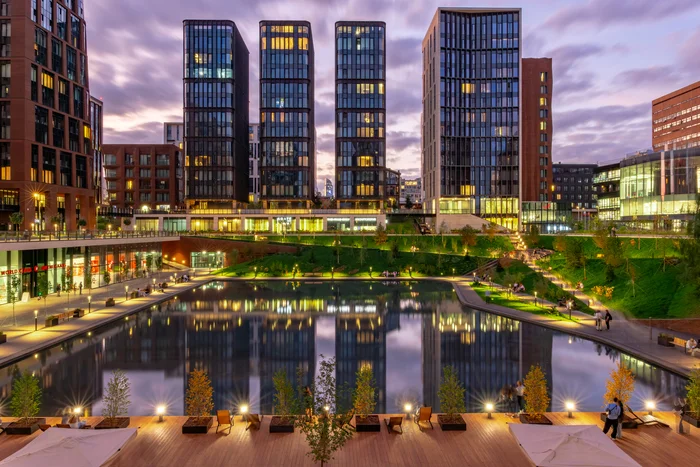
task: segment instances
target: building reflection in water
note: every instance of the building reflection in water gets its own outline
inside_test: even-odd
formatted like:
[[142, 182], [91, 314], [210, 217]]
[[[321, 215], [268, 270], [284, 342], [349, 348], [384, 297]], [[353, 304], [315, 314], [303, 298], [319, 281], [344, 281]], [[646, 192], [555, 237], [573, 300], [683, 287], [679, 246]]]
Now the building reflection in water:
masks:
[[[55, 415], [67, 406], [82, 405], [90, 413], [101, 406], [105, 382], [114, 368], [124, 369], [132, 380], [132, 398], [141, 398], [148, 403], [132, 405], [133, 415], [150, 415], [149, 405], [165, 394], [177, 402], [169, 407], [169, 413], [184, 414], [184, 397], [188, 373], [197, 367], [207, 370], [213, 386], [215, 407], [236, 410], [242, 402], [263, 413], [272, 413], [274, 404], [273, 375], [282, 369], [296, 387], [311, 385], [316, 371], [320, 339], [334, 339], [338, 387], [354, 388], [357, 369], [369, 364], [373, 369], [377, 388], [377, 413], [401, 412], [405, 394], [412, 393], [411, 403], [431, 405], [439, 412], [438, 390], [443, 366], [453, 365], [466, 388], [467, 411], [482, 411], [484, 402], [496, 400], [501, 388], [523, 378], [532, 364], [539, 364], [545, 371], [551, 391], [558, 389], [564, 374], [568, 385], [580, 386], [584, 392], [599, 391], [608, 375], [609, 360], [622, 361], [633, 369], [640, 392], [671, 396], [683, 394], [684, 379], [602, 346], [605, 351], [596, 352], [593, 344], [578, 352], [589, 361], [600, 362], [601, 370], [578, 378], [575, 365], [560, 361], [567, 349], [558, 352], [553, 342], [564, 336], [547, 329], [461, 307], [449, 284], [429, 282], [357, 282], [302, 284], [295, 282], [258, 282], [246, 283], [210, 283], [123, 320], [23, 360], [0, 371], [0, 397], [9, 397], [13, 375], [26, 369], [39, 377], [44, 389], [42, 414]], [[317, 322], [320, 316], [331, 317], [331, 335], [320, 337]], [[598, 395], [589, 404], [580, 410], [598, 410]], [[342, 402], [350, 404], [349, 394], [341, 393]], [[301, 382], [295, 375], [301, 367]]]

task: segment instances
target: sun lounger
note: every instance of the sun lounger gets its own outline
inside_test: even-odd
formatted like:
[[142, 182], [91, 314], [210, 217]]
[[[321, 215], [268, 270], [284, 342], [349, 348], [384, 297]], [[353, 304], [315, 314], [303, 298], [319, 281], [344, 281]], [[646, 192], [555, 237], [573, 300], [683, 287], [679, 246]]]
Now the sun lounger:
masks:
[[626, 406], [625, 415], [632, 420], [637, 423], [638, 426], [657, 426], [669, 427], [669, 425], [665, 423], [656, 417], [650, 414], [639, 416], [632, 411], [628, 406]]
[[432, 412], [432, 407], [420, 407], [417, 413], [414, 418], [414, 422], [418, 425], [420, 430], [422, 431], [422, 424], [426, 425], [426, 429], [429, 423], [431, 430], [433, 427], [431, 420]]
[[385, 422], [388, 429], [390, 433], [394, 433], [396, 432], [395, 428], [398, 427], [400, 431], [401, 434], [402, 432], [402, 425], [403, 417], [401, 416], [392, 416], [388, 419], [385, 419]]
[[216, 433], [218, 433], [219, 428], [223, 425], [229, 425], [226, 429], [230, 432], [234, 422], [231, 416], [230, 411], [226, 410], [217, 410], [217, 424]]
[[246, 430], [253, 428], [257, 430], [259, 430], [263, 417], [262, 415], [254, 414], [248, 414], [246, 417]]

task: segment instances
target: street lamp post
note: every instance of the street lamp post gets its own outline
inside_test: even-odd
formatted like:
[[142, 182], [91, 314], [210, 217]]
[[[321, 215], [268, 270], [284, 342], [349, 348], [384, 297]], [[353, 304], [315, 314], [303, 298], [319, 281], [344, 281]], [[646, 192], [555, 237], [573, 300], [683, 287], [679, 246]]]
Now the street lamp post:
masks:
[[372, 266], [370, 266], [369, 269], [369, 274], [371, 280], [372, 277]]
[[91, 295], [88, 295], [88, 312], [90, 315], [91, 311], [91, 297], [92, 299]]
[[35, 324], [35, 331], [39, 330], [38, 329], [38, 310], [34, 310]]
[[127, 284], [125, 287], [125, 301], [128, 301], [128, 290], [129, 286]]
[[536, 307], [538, 305], [537, 298], [538, 294], [536, 290], [534, 293], [535, 299], [535, 303]]

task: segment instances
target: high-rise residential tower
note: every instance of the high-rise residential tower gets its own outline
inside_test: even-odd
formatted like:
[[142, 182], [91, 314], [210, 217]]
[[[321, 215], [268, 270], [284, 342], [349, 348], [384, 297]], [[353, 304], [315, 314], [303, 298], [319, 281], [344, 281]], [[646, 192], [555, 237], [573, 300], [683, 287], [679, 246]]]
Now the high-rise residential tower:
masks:
[[426, 207], [440, 214], [473, 214], [510, 228], [518, 226], [520, 169], [519, 158], [521, 151], [520, 130], [521, 10], [516, 8], [438, 8], [422, 43], [423, 62], [422, 163], [423, 185]]
[[260, 21], [260, 141], [261, 159], [260, 163], [261, 197], [265, 207], [308, 207], [315, 193], [315, 133], [314, 110], [314, 54], [313, 39], [310, 22], [305, 21]]
[[17, 228], [40, 230], [54, 227], [63, 230], [77, 230], [79, 220], [85, 219], [88, 228], [93, 228], [95, 217], [95, 193], [93, 189], [93, 152], [91, 146], [89, 79], [83, 1], [63, 0], [15, 0], [0, 2], [0, 223], [9, 224], [9, 214], [21, 211], [24, 220]]
[[385, 48], [386, 26], [384, 22], [349, 21], [336, 23], [335, 63], [336, 89], [336, 149], [336, 182], [335, 187], [337, 204], [339, 208], [382, 207], [386, 196], [386, 137], [385, 132], [386, 110], [385, 90], [386, 78], [386, 52]]
[[553, 134], [552, 113], [553, 79], [551, 58], [527, 58], [522, 60], [522, 91], [521, 95], [522, 105], [522, 155], [521, 159], [522, 173], [521, 197], [522, 201], [554, 201], [552, 161]]
[[186, 178], [186, 201], [189, 208], [232, 208], [239, 202], [244, 203], [248, 201], [248, 172], [249, 52], [238, 29], [232, 21], [222, 20], [184, 20], [184, 131]]
[[258, 123], [251, 123], [249, 126], [249, 203], [257, 203], [260, 199], [260, 138], [259, 140], [260, 126]]
[[102, 148], [103, 140], [103, 117], [104, 113], [102, 100], [91, 96], [90, 99], [90, 124], [92, 132], [92, 138], [91, 142], [92, 146], [93, 156], [92, 168], [93, 172], [93, 187], [95, 195], [95, 201], [96, 205], [104, 205], [108, 204], [104, 173], [104, 164]]

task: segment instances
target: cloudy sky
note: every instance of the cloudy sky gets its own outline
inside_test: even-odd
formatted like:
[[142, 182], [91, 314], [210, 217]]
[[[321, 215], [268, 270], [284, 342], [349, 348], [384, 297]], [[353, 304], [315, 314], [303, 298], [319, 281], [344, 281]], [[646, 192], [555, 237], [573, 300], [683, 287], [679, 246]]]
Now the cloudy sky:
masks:
[[552, 57], [554, 61], [554, 162], [602, 162], [618, 159], [626, 153], [651, 147], [651, 101], [656, 97], [700, 79], [700, 2], [693, 0], [540, 0], [463, 2], [420, 0], [171, 0], [91, 0], [86, 2], [92, 94], [105, 101], [105, 143], [157, 143], [162, 141], [162, 122], [182, 120], [182, 19], [231, 19], [239, 26], [250, 52], [250, 122], [258, 121], [258, 22], [263, 19], [301, 19], [311, 21], [316, 51], [316, 115], [318, 139], [318, 180], [333, 174], [333, 109], [334, 105], [333, 26], [337, 20], [384, 20], [387, 24], [387, 138], [388, 166], [401, 170], [405, 177], [418, 176], [420, 161], [421, 61], [420, 42], [438, 6], [521, 6], [523, 10], [524, 57]]

